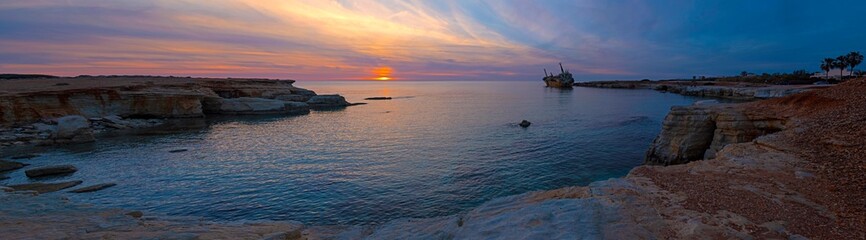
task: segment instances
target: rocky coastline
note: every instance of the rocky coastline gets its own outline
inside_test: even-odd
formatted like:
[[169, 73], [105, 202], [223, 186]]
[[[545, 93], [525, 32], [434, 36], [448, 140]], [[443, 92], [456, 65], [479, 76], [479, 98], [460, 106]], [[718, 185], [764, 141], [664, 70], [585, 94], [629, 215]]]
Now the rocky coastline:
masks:
[[318, 95], [313, 91], [293, 86], [294, 80], [193, 78], [136, 76], [83, 76], [67, 78], [13, 79], [0, 81], [0, 146], [25, 145], [29, 144], [44, 145], [89, 142], [96, 140], [92, 134], [115, 130], [150, 128], [160, 126], [169, 119], [190, 118], [201, 118], [218, 115], [254, 115], [271, 114], [294, 115], [309, 113], [311, 109], [339, 108], [352, 105], [339, 95]]
[[766, 100], [734, 104], [701, 104], [673, 108], [663, 122], [662, 131], [647, 151], [646, 164], [635, 168], [625, 177], [595, 182], [585, 186], [535, 192], [495, 199], [462, 214], [426, 219], [399, 219], [375, 226], [308, 226], [294, 222], [265, 222], [219, 223], [198, 219], [154, 216], [144, 213], [102, 208], [69, 202], [61, 196], [12, 193], [0, 193], [0, 230], [14, 239], [111, 238], [232, 239], [577, 239], [661, 239], [724, 238], [851, 239], [866, 238], [866, 207], [862, 204], [866, 195], [866, 178], [862, 174], [866, 168], [866, 123], [866, 80], [860, 79], [825, 88], [807, 88], [801, 92]]
[[710, 97], [743, 100], [767, 99], [772, 98], [782, 97], [794, 94], [829, 87], [826, 85], [776, 85], [745, 83], [702, 81], [593, 81], [589, 82], [577, 82], [574, 86], [583, 87], [625, 89], [650, 89], [663, 92], [667, 92], [690, 96]]

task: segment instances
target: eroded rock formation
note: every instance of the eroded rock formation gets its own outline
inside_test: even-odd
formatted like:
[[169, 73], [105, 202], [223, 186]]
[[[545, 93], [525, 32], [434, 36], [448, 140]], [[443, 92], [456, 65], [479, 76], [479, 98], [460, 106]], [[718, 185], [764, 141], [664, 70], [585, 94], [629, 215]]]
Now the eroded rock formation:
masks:
[[696, 160], [714, 158], [717, 152], [729, 144], [747, 142], [751, 141], [760, 136], [779, 131], [785, 128], [785, 119], [761, 114], [747, 113], [737, 109], [732, 105], [694, 105], [695, 106], [674, 106], [664, 120], [661, 133], [656, 137], [647, 153], [645, 163], [652, 165], [662, 165], [681, 164]]
[[[0, 92], [0, 126], [8, 126], [25, 124], [72, 115], [78, 115], [88, 118], [100, 118], [114, 115], [126, 118], [176, 118], [201, 117], [207, 114], [248, 114], [301, 113], [308, 111], [303, 103], [313, 100], [309, 105], [322, 106], [347, 106], [345, 99], [337, 95], [317, 96], [315, 92], [293, 86], [294, 80], [183, 78], [171, 77], [77, 77], [67, 78], [6, 80], [0, 83], [5, 92]], [[59, 82], [69, 83], [65, 85], [55, 85]]]
[[293, 80], [195, 78], [123, 76], [119, 77], [88, 77], [37, 79], [0, 80], [0, 145], [78, 143], [95, 141], [91, 130], [148, 128], [161, 124], [165, 118], [196, 118], [208, 115], [219, 115], [304, 114], [309, 113], [311, 108], [328, 108], [351, 106], [341, 95], [318, 95], [313, 91], [293, 86]]

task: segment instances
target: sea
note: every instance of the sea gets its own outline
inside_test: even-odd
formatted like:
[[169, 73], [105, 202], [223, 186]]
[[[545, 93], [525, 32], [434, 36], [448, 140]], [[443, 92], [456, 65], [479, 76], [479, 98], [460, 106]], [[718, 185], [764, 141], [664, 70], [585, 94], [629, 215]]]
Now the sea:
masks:
[[[168, 127], [115, 136], [104, 136], [94, 144], [32, 149], [40, 156], [22, 161], [38, 166], [71, 164], [80, 169], [74, 174], [40, 181], [83, 180], [85, 185], [113, 182], [118, 186], [95, 192], [82, 194], [48, 193], [67, 196], [73, 201], [107, 207], [140, 210], [149, 214], [198, 217], [219, 221], [250, 220], [292, 220], [312, 225], [370, 225], [400, 218], [423, 218], [443, 216], [464, 212], [495, 198], [535, 191], [587, 185], [591, 182], [624, 176], [634, 167], [642, 164], [646, 150], [660, 130], [663, 118], [672, 106], [687, 105], [704, 99], [648, 90], [577, 88], [569, 90], [546, 88], [542, 81], [299, 81], [294, 85], [313, 90], [320, 94], [341, 94], [351, 102], [364, 102], [368, 104], [291, 116], [221, 117], [176, 121]], [[2, 180], [2, 185], [32, 182], [19, 171], [5, 174], [11, 179]], [[393, 97], [389, 100], [363, 100], [369, 97]], [[517, 126], [523, 119], [532, 123], [528, 128]]]

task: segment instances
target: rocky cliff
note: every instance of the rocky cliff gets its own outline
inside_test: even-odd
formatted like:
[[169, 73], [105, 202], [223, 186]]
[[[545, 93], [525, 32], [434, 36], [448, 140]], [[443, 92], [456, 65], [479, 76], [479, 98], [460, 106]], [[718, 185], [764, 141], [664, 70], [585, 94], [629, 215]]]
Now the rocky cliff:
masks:
[[[318, 96], [315, 92], [293, 86], [294, 80], [190, 78], [168, 77], [113, 76], [94, 77], [86, 76], [70, 78], [17, 79], [0, 81], [0, 145], [35, 143], [82, 142], [84, 141], [65, 141], [71, 139], [91, 139], [70, 137], [61, 139], [53, 139], [58, 119], [65, 116], [81, 116], [92, 121], [95, 127], [105, 127], [117, 129], [132, 128], [143, 126], [149, 127], [167, 118], [192, 118], [218, 114], [244, 115], [249, 114], [306, 114], [313, 108], [323, 108], [342, 107], [350, 105], [344, 98], [338, 95]], [[134, 119], [150, 119], [144, 124], [138, 124]]]
[[714, 158], [717, 152], [728, 144], [748, 142], [760, 136], [779, 131], [785, 128], [786, 119], [775, 116], [769, 116], [758, 113], [747, 113], [735, 108], [735, 105], [715, 105], [705, 106], [695, 105], [697, 106], [673, 107], [664, 120], [661, 133], [656, 137], [647, 153], [645, 163], [653, 165], [662, 165], [681, 164], [696, 160]]
[[[15, 92], [0, 93], [0, 125], [10, 125], [23, 124], [70, 115], [79, 115], [89, 118], [95, 118], [115, 115], [123, 117], [158, 118], [204, 117], [205, 104], [222, 99], [249, 98], [274, 99], [278, 98], [296, 100], [292, 102], [305, 102], [316, 95], [313, 91], [294, 87], [291, 80], [239, 79], [212, 79], [157, 77], [78, 77], [72, 78], [33, 79], [8, 80], [0, 82], [0, 86]], [[32, 88], [16, 88], [11, 86], [21, 84]], [[218, 110], [209, 113], [220, 113]]]

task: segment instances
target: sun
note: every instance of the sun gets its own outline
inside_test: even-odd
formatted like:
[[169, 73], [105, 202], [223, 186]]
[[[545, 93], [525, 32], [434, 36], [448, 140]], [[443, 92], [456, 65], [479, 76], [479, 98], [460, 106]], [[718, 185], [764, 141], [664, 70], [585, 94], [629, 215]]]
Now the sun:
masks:
[[375, 76], [370, 79], [381, 81], [385, 81], [394, 80], [391, 76], [393, 72], [393, 70], [391, 67], [383, 66], [382, 67], [378, 67], [372, 70], [372, 74]]

